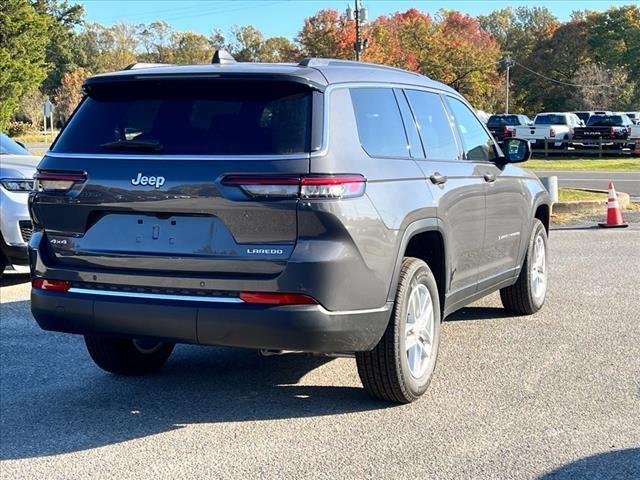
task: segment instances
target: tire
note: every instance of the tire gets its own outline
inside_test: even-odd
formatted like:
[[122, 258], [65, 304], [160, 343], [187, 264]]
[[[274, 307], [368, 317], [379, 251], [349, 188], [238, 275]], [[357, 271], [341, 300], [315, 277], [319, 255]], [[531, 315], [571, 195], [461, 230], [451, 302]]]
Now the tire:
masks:
[[[503, 306], [510, 311], [522, 315], [532, 315], [541, 309], [545, 301], [548, 282], [547, 275], [547, 233], [540, 220], [535, 219], [524, 262], [517, 280], [515, 284], [500, 290], [500, 295]], [[535, 260], [541, 244], [543, 246], [542, 259], [542, 264], [537, 263], [541, 259]]]
[[[375, 348], [367, 352], [356, 352], [356, 359], [359, 376], [366, 391], [373, 397], [381, 400], [398, 403], [409, 403], [415, 401], [427, 390], [434, 371], [437, 357], [440, 335], [441, 312], [437, 286], [434, 276], [426, 263], [416, 258], [406, 257], [403, 261], [393, 311], [385, 333]], [[413, 334], [410, 339], [407, 335], [408, 327], [414, 332], [413, 321], [408, 323], [408, 315], [414, 311], [409, 304], [411, 299], [424, 298], [426, 302], [431, 301], [431, 317], [427, 303], [421, 310], [426, 313], [420, 321], [421, 335]], [[414, 362], [410, 367], [410, 358], [415, 361], [417, 352], [422, 352], [423, 362]], [[408, 340], [416, 345], [409, 352], [406, 347]], [[426, 336], [430, 336], [431, 344], [426, 343]]]
[[0, 252], [0, 278], [3, 275], [6, 268], [8, 264], [8, 261], [3, 252]]
[[175, 344], [159, 342], [151, 342], [150, 345], [145, 345], [146, 342], [124, 338], [97, 336], [85, 336], [85, 343], [92, 360], [102, 369], [113, 374], [124, 375], [145, 375], [159, 370], [166, 362], [173, 350]]

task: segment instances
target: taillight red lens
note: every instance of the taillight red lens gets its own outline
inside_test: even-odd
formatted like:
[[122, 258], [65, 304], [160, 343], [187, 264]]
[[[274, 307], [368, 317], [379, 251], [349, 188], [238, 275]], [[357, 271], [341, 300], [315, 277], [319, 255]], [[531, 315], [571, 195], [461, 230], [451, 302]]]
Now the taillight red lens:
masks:
[[46, 172], [39, 172], [34, 175], [34, 179], [36, 180], [36, 190], [41, 191], [66, 191], [72, 188], [75, 183], [83, 182], [86, 181], [86, 174], [82, 173], [68, 173]]
[[60, 292], [64, 292], [68, 291], [71, 287], [71, 283], [67, 281], [56, 280], [52, 280], [40, 278], [37, 278], [32, 281], [33, 288], [41, 290], [53, 291]]
[[253, 197], [277, 197], [284, 198], [288, 197], [315, 198], [330, 198], [334, 199], [355, 197], [363, 195], [365, 190], [366, 180], [362, 175], [336, 175], [288, 176], [255, 176], [234, 175], [226, 177], [221, 181], [223, 185], [239, 187], [247, 194]]
[[317, 301], [311, 297], [303, 294], [285, 293], [248, 292], [242, 292], [239, 296], [241, 300], [247, 303], [270, 305], [304, 305], [317, 304]]
[[555, 137], [556, 133], [554, 129], [552, 127], [550, 130], [549, 136], [550, 134], [550, 137]]

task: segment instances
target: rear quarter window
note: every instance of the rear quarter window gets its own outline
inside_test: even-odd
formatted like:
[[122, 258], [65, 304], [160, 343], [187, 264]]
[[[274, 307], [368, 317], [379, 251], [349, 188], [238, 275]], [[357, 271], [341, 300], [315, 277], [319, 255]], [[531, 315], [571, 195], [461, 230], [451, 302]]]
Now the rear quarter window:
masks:
[[409, 158], [409, 145], [398, 105], [393, 90], [389, 88], [351, 88], [350, 93], [356, 119], [359, 140], [364, 150], [372, 157], [392, 157]]
[[156, 152], [135, 151], [141, 153], [209, 155], [272, 155], [308, 152], [311, 133], [311, 92], [306, 86], [293, 83], [266, 81], [261, 82], [220, 80], [196, 81], [170, 80], [129, 82], [93, 86], [89, 93], [55, 144], [52, 151], [63, 153], [123, 153], [108, 144], [120, 143], [126, 154], [131, 142], [154, 142], [162, 147]]

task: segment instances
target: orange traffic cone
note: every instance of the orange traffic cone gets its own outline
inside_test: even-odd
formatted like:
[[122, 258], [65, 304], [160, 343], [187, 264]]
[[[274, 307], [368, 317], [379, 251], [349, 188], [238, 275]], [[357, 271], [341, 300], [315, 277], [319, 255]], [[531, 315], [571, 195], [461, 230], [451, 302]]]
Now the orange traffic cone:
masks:
[[610, 182], [608, 188], [609, 191], [608, 196], [608, 202], [606, 223], [599, 223], [599, 227], [610, 228], [619, 228], [628, 227], [628, 224], [624, 223], [620, 207], [617, 199], [617, 195], [614, 186], [612, 182]]

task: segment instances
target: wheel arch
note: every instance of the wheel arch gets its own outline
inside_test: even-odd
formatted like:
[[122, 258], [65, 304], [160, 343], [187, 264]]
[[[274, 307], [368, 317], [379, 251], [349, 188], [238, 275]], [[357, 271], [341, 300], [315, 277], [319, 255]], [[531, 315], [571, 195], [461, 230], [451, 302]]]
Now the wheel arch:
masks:
[[407, 256], [419, 258], [427, 263], [435, 276], [438, 289], [441, 311], [444, 312], [445, 296], [446, 296], [450, 267], [447, 254], [447, 236], [446, 229], [442, 221], [437, 218], [430, 218], [416, 221], [408, 225], [403, 233], [397, 255], [387, 301], [393, 301], [395, 297], [403, 258]]

